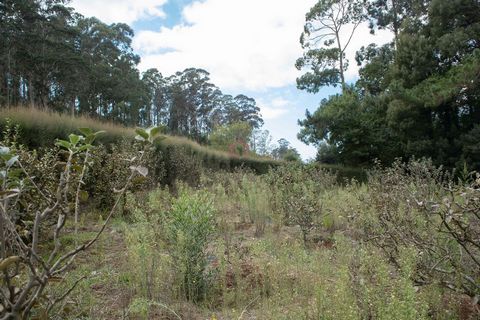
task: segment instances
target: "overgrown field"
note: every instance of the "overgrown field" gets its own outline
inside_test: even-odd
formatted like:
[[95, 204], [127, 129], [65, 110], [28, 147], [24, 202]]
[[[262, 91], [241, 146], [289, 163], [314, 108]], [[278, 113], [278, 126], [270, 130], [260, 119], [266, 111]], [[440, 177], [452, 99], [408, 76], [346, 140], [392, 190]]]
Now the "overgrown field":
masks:
[[[0, 268], [3, 273], [0, 318], [65, 319], [451, 319], [478, 319], [480, 315], [478, 299], [480, 292], [480, 176], [475, 173], [452, 174], [434, 166], [427, 160], [395, 163], [390, 169], [378, 166], [370, 171], [366, 183], [351, 180], [339, 183], [337, 177], [325, 169], [300, 164], [278, 165], [261, 175], [249, 168], [224, 170], [189, 165], [183, 156], [177, 156], [176, 177], [160, 158], [163, 151], [155, 147], [155, 131], [137, 131], [138, 142], [118, 142], [108, 147], [91, 143], [96, 136], [93, 132], [82, 130], [83, 135], [72, 135], [55, 147], [34, 152], [18, 143], [21, 139], [15, 126], [8, 126], [3, 135], [1, 158], [2, 259]], [[28, 313], [15, 309], [20, 298], [30, 301]]]

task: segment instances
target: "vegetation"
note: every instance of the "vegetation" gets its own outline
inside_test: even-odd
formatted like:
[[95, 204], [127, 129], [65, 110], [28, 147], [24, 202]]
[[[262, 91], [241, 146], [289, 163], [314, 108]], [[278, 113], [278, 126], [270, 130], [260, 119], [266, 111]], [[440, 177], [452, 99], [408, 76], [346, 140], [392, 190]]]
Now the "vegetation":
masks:
[[[108, 148], [116, 143], [131, 141], [136, 137], [133, 129], [108, 122], [103, 122], [86, 117], [72, 117], [55, 113], [45, 112], [37, 109], [19, 108], [10, 109], [0, 109], [0, 128], [5, 129], [9, 120], [11, 125], [19, 125], [20, 134], [18, 138], [20, 143], [31, 148], [41, 148], [52, 147], [53, 141], [67, 136], [72, 132], [77, 132], [77, 128], [87, 127], [97, 131], [106, 131], [96, 140]], [[164, 178], [173, 180], [182, 178], [178, 172], [180, 164], [178, 161], [199, 163], [206, 167], [226, 169], [245, 166], [259, 172], [266, 172], [269, 166], [276, 166], [278, 162], [266, 157], [261, 157], [251, 153], [240, 156], [233, 153], [220, 151], [204, 146], [184, 137], [164, 135], [164, 139], [156, 142], [157, 148], [161, 154], [157, 155], [157, 161], [164, 163], [170, 168]]]
[[[319, 147], [319, 160], [349, 165], [373, 166], [375, 158], [388, 165], [393, 163], [396, 158], [431, 157], [435, 164], [461, 169], [465, 162], [470, 169], [479, 169], [478, 139], [480, 118], [478, 94], [479, 89], [480, 47], [479, 35], [480, 17], [480, 6], [478, 1], [465, 0], [453, 1], [434, 0], [420, 1], [413, 0], [369, 1], [320, 0], [309, 12], [301, 42], [306, 52], [296, 65], [300, 68], [309, 67], [308, 72], [298, 79], [298, 88], [316, 93], [322, 86], [342, 84], [342, 92], [322, 101], [319, 108], [313, 113], [307, 112], [306, 118], [300, 121], [302, 129], [298, 137]], [[378, 29], [393, 30], [394, 42], [381, 46], [366, 43], [356, 55], [357, 64], [360, 68], [358, 82], [345, 84], [343, 73], [347, 65], [344, 54], [350, 40], [349, 28], [345, 24], [357, 26], [360, 21], [369, 22], [373, 33]], [[344, 40], [338, 36], [349, 34]]]
[[[68, 141], [58, 140], [59, 147], [41, 157], [18, 144], [17, 129], [11, 126], [6, 131], [2, 143], [3, 177], [2, 202], [3, 232], [13, 232], [16, 237], [3, 236], [4, 254], [0, 264], [3, 272], [1, 317], [8, 318], [13, 316], [106, 318], [137, 317], [148, 319], [244, 318], [281, 319], [303, 318], [312, 319], [473, 319], [478, 316], [479, 243], [480, 223], [478, 216], [480, 175], [464, 173], [462, 179], [453, 180], [451, 174], [425, 160], [400, 163], [386, 168], [379, 166], [369, 172], [367, 184], [359, 184], [354, 180], [340, 185], [336, 176], [326, 169], [294, 163], [278, 167], [261, 176], [244, 170], [229, 171], [201, 169], [199, 184], [192, 187], [178, 181], [172, 188], [149, 183], [156, 175], [149, 147], [131, 160], [143, 163], [126, 165], [131, 177], [119, 179], [111, 188], [119, 192], [111, 209], [102, 209], [103, 202], [92, 201], [105, 195], [89, 185], [92, 177], [96, 177], [94, 184], [102, 185], [113, 177], [95, 174], [104, 167], [97, 164], [96, 148], [87, 147], [93, 138], [93, 131], [82, 129], [84, 136], [71, 135]], [[64, 177], [69, 165], [72, 171], [68, 176], [69, 186], [61, 181], [60, 207], [45, 206], [46, 210], [41, 211], [43, 201], [54, 201], [57, 187], [50, 175]], [[151, 141], [158, 130], [137, 130], [137, 139]], [[52, 228], [65, 232], [51, 232], [50, 218], [36, 222], [42, 211], [59, 218]], [[31, 271], [31, 279], [45, 279], [41, 286], [29, 286], [28, 275]], [[26, 308], [16, 309], [22, 296], [28, 297]], [[128, 157], [126, 153], [107, 153], [106, 157]], [[38, 169], [50, 167], [52, 171], [37, 176]], [[66, 157], [67, 161], [55, 165], [50, 164]], [[105, 302], [104, 289], [110, 292]]]
[[[262, 122], [254, 100], [242, 95], [234, 97], [221, 94], [203, 70], [189, 69], [168, 78], [151, 69], [140, 77], [136, 68], [138, 61], [130, 46], [132, 31], [124, 24], [105, 25], [98, 20], [77, 15], [61, 1], [14, 1], [0, 2], [0, 56], [0, 104], [10, 107], [0, 109], [0, 319], [7, 319], [393, 319], [471, 320], [480, 318], [480, 175], [478, 169], [478, 115], [479, 1], [401, 0], [386, 1], [320, 0], [307, 14], [307, 24], [301, 40], [305, 53], [296, 66], [311, 69], [297, 81], [300, 88], [315, 92], [325, 85], [342, 85], [342, 92], [323, 101], [320, 109], [302, 121], [301, 139], [319, 146], [318, 163], [302, 164], [297, 151], [283, 138], [273, 147], [268, 131], [260, 129]], [[379, 47], [371, 44], [357, 53], [361, 76], [355, 84], [345, 82], [346, 50], [359, 24], [368, 21], [373, 32], [384, 27], [393, 31], [394, 43]], [[365, 170], [344, 165], [365, 164]], [[13, 109], [12, 104], [31, 104]], [[345, 42], [346, 27], [352, 28]]]
[[211, 83], [208, 71], [190, 68], [166, 78], [157, 69], [150, 69], [141, 74], [137, 68], [141, 58], [133, 52], [131, 45], [134, 34], [131, 27], [122, 23], [106, 24], [95, 18], [84, 17], [68, 6], [68, 1], [7, 0], [0, 3], [0, 27], [2, 31], [0, 38], [0, 106], [27, 105], [73, 115], [83, 115], [132, 126], [165, 126], [169, 134], [187, 136], [198, 142], [205, 142], [209, 134], [216, 126], [245, 121], [256, 128], [264, 124], [255, 100], [241, 94], [234, 96], [223, 94], [218, 87]]

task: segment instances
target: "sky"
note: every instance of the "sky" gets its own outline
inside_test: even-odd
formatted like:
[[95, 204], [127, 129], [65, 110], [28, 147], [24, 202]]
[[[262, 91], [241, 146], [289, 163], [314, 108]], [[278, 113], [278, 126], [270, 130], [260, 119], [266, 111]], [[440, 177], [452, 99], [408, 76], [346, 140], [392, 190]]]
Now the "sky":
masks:
[[[123, 22], [129, 24], [134, 30], [133, 49], [141, 56], [140, 71], [156, 67], [165, 77], [190, 67], [203, 68], [210, 73], [212, 82], [228, 95], [245, 94], [256, 99], [265, 123], [263, 129], [269, 130], [274, 141], [284, 137], [298, 150], [304, 160], [314, 158], [316, 154], [316, 147], [306, 145], [296, 138], [299, 131], [298, 119], [303, 119], [306, 110], [315, 111], [322, 99], [338, 92], [339, 88], [324, 88], [317, 94], [310, 94], [296, 89], [295, 82], [300, 73], [294, 66], [296, 59], [303, 55], [299, 40], [305, 21], [305, 14], [316, 2], [316, 0], [124, 0], [72, 0], [70, 5], [85, 16], [95, 16], [106, 23]], [[373, 42], [381, 44], [391, 41], [392, 35], [387, 32], [379, 32], [375, 36], [370, 34], [366, 24], [359, 27], [346, 53], [350, 63], [347, 73], [347, 81], [352, 82], [358, 77], [358, 68], [354, 60], [355, 52], [363, 45], [367, 45]]]

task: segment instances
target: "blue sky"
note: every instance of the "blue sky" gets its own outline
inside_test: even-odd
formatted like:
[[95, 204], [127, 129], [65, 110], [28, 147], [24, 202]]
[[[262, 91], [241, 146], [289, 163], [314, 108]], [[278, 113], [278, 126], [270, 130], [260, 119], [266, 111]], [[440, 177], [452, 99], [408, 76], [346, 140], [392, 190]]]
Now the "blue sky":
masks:
[[[255, 98], [265, 121], [264, 129], [269, 130], [274, 141], [285, 137], [300, 153], [305, 160], [315, 156], [317, 150], [312, 146], [308, 146], [297, 140], [296, 136], [300, 129], [296, 120], [303, 118], [306, 110], [314, 111], [318, 106], [321, 99], [338, 91], [334, 88], [325, 88], [316, 96], [296, 89], [295, 80], [299, 73], [294, 66], [295, 60], [302, 54], [299, 38], [303, 29], [305, 13], [315, 4], [314, 0], [103, 0], [73, 0], [70, 5], [86, 16], [95, 16], [107, 23], [124, 22], [132, 26], [135, 32], [133, 47], [143, 60], [139, 66], [141, 71], [151, 68], [156, 68], [166, 76], [189, 67], [202, 68], [210, 72], [212, 81], [225, 93], [234, 95], [242, 93]], [[357, 34], [347, 51], [347, 56], [351, 61], [351, 66], [347, 73], [347, 78], [351, 81], [357, 77], [357, 69], [353, 60], [355, 51], [371, 42], [384, 43], [392, 39], [389, 33], [381, 33], [374, 37], [370, 35], [366, 25], [358, 29]]]

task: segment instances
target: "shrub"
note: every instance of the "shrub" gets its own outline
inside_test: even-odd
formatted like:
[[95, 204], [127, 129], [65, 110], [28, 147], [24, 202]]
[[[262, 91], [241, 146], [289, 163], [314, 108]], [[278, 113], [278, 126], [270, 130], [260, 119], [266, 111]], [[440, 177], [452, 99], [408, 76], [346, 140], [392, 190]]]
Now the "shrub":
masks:
[[[93, 165], [92, 169], [86, 176], [85, 180], [86, 190], [91, 196], [96, 207], [103, 209], [111, 206], [115, 198], [115, 194], [111, 190], [119, 190], [130, 173], [130, 162], [137, 157], [138, 143], [127, 139], [121, 139], [118, 143], [107, 146], [102, 144], [92, 152]], [[158, 156], [154, 147], [145, 150], [143, 157], [144, 163], [150, 169], [147, 176], [139, 176], [134, 179], [128, 191], [134, 190], [137, 192], [145, 190], [151, 190], [163, 181], [165, 174], [164, 162], [158, 160]], [[124, 208], [126, 198], [122, 202], [122, 209]]]
[[244, 213], [248, 215], [248, 219], [250, 222], [255, 224], [255, 232], [256, 236], [260, 236], [264, 234], [267, 222], [270, 218], [271, 209], [270, 208], [270, 191], [267, 185], [262, 180], [252, 175], [244, 175], [241, 182], [242, 193], [241, 196], [241, 205]]
[[[61, 148], [65, 161], [56, 163], [61, 168], [52, 191], [47, 188], [41, 189], [33, 177], [26, 169], [15, 148], [0, 145], [0, 270], [3, 274], [3, 284], [9, 294], [0, 296], [0, 316], [5, 319], [29, 318], [35, 308], [39, 315], [46, 316], [73, 291], [82, 278], [74, 282], [66, 292], [58, 296], [49, 296], [47, 290], [51, 279], [65, 276], [77, 255], [93, 246], [101, 235], [115, 212], [121, 197], [136, 174], [146, 175], [148, 170], [141, 166], [142, 151], [137, 162], [132, 163], [130, 175], [125, 179], [124, 185], [101, 227], [90, 240], [82, 244], [75, 243], [74, 248], [67, 248], [59, 238], [65, 233], [66, 220], [75, 217], [75, 230], [77, 232], [79, 207], [86, 169], [90, 166], [88, 156], [92, 148], [92, 144], [98, 134], [87, 128], [81, 129], [82, 135], [69, 134], [68, 140], [57, 140], [56, 145]], [[24, 230], [17, 227], [17, 220], [30, 215], [34, 217]], [[44, 251], [40, 244], [48, 234], [53, 236], [52, 246]], [[154, 139], [153, 128], [147, 135], [150, 143]], [[29, 239], [25, 239], [25, 234], [29, 235]]]
[[355, 319], [375, 319], [396, 320], [427, 319], [427, 307], [424, 301], [417, 296], [416, 289], [410, 279], [415, 267], [415, 252], [406, 248], [401, 249], [402, 263], [401, 269], [397, 273], [393, 272], [387, 260], [372, 246], [356, 245], [346, 238], [338, 236], [336, 240], [336, 250], [327, 253], [320, 271], [320, 281], [317, 285], [316, 307], [312, 319], [338, 319], [342, 320]]
[[479, 276], [478, 256], [480, 255], [478, 239], [474, 235], [479, 233], [479, 218], [474, 212], [478, 211], [478, 186], [475, 181], [468, 185], [454, 185], [448, 174], [440, 168], [434, 167], [429, 160], [413, 160], [408, 163], [397, 162], [390, 168], [374, 170], [370, 175], [367, 194], [362, 195], [363, 208], [361, 213], [357, 214], [355, 220], [357, 228], [363, 232], [363, 239], [379, 247], [398, 271], [401, 267], [401, 247], [413, 248], [419, 257], [416, 262], [416, 272], [412, 273], [412, 280], [419, 285], [429, 285], [433, 283], [439, 283], [448, 288], [463, 292], [473, 297], [479, 293], [478, 281], [473, 280]]
[[185, 189], [180, 192], [179, 198], [173, 201], [172, 208], [169, 214], [166, 227], [169, 244], [169, 248], [175, 267], [176, 265], [177, 281], [176, 285], [179, 289], [181, 295], [188, 301], [198, 302], [204, 298], [208, 289], [208, 280], [205, 272], [207, 264], [206, 251], [208, 243], [215, 230], [215, 223], [214, 208], [210, 199], [211, 195], [207, 193], [198, 192], [192, 193]]
[[321, 226], [324, 219], [321, 201], [321, 194], [336, 185], [336, 177], [328, 172], [313, 166], [296, 165], [283, 166], [271, 171], [266, 178], [272, 191], [272, 207], [277, 211], [283, 213], [285, 225], [298, 225], [301, 229], [304, 242], [306, 244], [311, 231]]

